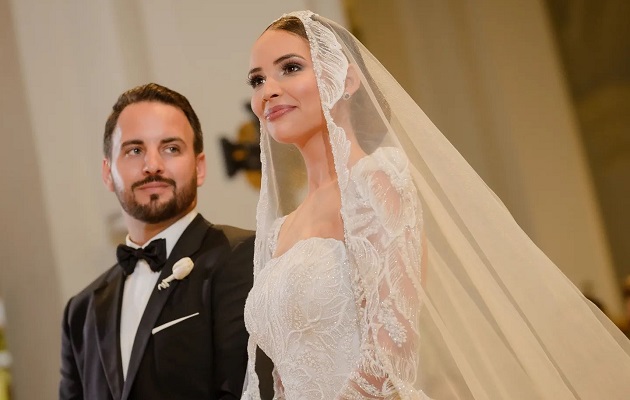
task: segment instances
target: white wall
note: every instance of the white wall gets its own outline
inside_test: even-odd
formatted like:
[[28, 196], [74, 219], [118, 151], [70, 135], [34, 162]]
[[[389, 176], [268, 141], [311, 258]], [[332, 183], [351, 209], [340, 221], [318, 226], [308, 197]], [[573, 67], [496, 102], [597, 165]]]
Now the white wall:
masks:
[[[60, 307], [61, 301], [58, 271], [55, 264], [46, 207], [43, 197], [43, 181], [39, 171], [39, 162], [35, 147], [35, 137], [24, 90], [24, 77], [18, 61], [14, 30], [7, 1], [0, 1], [0, 135], [3, 151], [0, 157], [0, 255], [0, 295], [5, 301], [7, 318], [6, 337], [13, 359], [12, 369], [15, 375], [14, 389], [17, 399], [54, 398], [54, 389], [57, 382], [60, 330]], [[29, 388], [39, 384], [45, 391]]]

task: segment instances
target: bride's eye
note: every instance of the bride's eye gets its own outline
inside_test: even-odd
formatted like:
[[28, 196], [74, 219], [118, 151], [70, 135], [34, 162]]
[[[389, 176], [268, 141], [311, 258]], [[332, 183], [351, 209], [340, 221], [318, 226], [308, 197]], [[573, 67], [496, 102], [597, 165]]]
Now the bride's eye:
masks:
[[293, 62], [291, 62], [284, 65], [283, 65], [282, 69], [284, 74], [289, 74], [300, 71], [304, 68], [300, 64]]
[[247, 84], [253, 88], [255, 88], [264, 83], [264, 81], [265, 81], [263, 77], [259, 75], [253, 75], [247, 78]]

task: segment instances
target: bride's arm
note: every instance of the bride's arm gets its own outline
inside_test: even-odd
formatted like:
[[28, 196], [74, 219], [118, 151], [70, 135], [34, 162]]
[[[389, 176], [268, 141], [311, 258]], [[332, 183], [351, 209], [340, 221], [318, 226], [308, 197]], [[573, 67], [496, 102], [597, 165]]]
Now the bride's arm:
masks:
[[281, 378], [275, 367], [274, 368], [272, 374], [273, 375], [274, 387], [274, 395], [273, 400], [284, 400], [285, 398], [284, 391], [284, 387], [283, 387]]
[[415, 189], [406, 170], [401, 174], [393, 174], [382, 171], [373, 171], [364, 176], [365, 180], [360, 197], [369, 200], [356, 210], [356, 221], [367, 221], [352, 226], [348, 233], [347, 242], [351, 263], [355, 269], [354, 273], [361, 330], [361, 358], [357, 368], [351, 375], [338, 395], [340, 399], [372, 398], [379, 399], [394, 397], [406, 398], [414, 392], [414, 385], [418, 377], [419, 317], [422, 273], [421, 266], [426, 258], [424, 252], [426, 240], [422, 232], [421, 209]]

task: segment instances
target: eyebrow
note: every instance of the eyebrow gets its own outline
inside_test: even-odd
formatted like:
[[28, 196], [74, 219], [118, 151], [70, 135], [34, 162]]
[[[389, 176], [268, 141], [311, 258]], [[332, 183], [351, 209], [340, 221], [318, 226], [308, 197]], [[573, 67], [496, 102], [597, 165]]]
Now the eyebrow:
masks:
[[121, 143], [121, 148], [132, 145], [142, 145], [144, 142], [141, 140], [135, 139], [131, 139], [133, 140], [124, 141], [126, 142]]
[[[142, 145], [145, 143], [141, 140], [137, 139], [134, 139], [123, 142], [121, 145], [121, 148], [132, 145]], [[162, 139], [159, 144], [166, 144], [176, 142], [180, 142], [184, 143], [184, 142], [181, 138], [177, 137], [167, 137], [169, 138]]]
[[184, 143], [184, 140], [178, 137], [170, 137], [168, 138], [164, 138], [166, 139], [161, 140], [161, 144], [165, 144], [175, 142], [180, 142]]
[[[288, 59], [295, 58], [299, 58], [306, 61], [307, 60], [303, 57], [297, 54], [293, 53], [289, 53], [280, 57], [273, 62], [274, 65], [277, 65]], [[263, 68], [257, 67], [252, 69], [248, 72], [248, 76], [254, 73], [260, 72]]]

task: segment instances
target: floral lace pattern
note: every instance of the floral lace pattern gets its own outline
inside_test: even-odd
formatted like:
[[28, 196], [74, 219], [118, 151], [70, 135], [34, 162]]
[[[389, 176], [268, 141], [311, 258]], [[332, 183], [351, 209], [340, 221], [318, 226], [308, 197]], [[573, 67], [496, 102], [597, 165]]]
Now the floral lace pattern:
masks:
[[[260, 400], [255, 355], [258, 344], [275, 360], [276, 399], [428, 399], [423, 390], [438, 399], [564, 399], [626, 399], [630, 389], [630, 343], [607, 318], [591, 304], [523, 232], [502, 203], [386, 69], [349, 31], [327, 19], [307, 11], [290, 14], [301, 20], [306, 31], [339, 186], [344, 233], [342, 241], [312, 238], [298, 243], [281, 257], [271, 258], [280, 217], [295, 210], [308, 187], [306, 165], [295, 148], [274, 143], [261, 123], [261, 191], [257, 211], [257, 232], [254, 259], [254, 285], [246, 305], [245, 320], [251, 335], [248, 345], [248, 369], [243, 399]], [[360, 78], [360, 88], [346, 96], [345, 86], [348, 70]], [[425, 268], [430, 278], [420, 282]]]
[[[258, 276], [246, 303], [245, 316], [246, 324], [252, 338], [273, 361], [286, 398], [291, 399], [304, 398], [308, 399], [333, 398], [336, 390], [343, 385], [356, 362], [359, 346], [357, 316], [344, 244], [333, 239], [311, 238], [300, 242], [280, 257], [271, 260]], [[281, 387], [278, 380], [275, 388]], [[281, 393], [275, 393], [280, 398]]]
[[422, 212], [405, 153], [395, 147], [382, 147], [350, 166], [351, 145], [343, 128], [337, 125], [330, 111], [343, 94], [348, 61], [334, 33], [314, 18], [311, 12], [293, 13], [305, 24], [324, 115], [327, 123], [341, 197], [341, 211], [344, 227], [344, 241], [314, 237], [299, 242], [279, 257], [271, 258], [283, 217], [272, 223], [269, 217], [283, 200], [267, 181], [269, 142], [268, 134], [261, 132], [261, 160], [263, 167], [263, 181], [257, 216], [258, 233], [255, 260], [255, 281], [245, 306], [245, 322], [250, 335], [248, 377], [243, 398], [258, 400], [257, 377], [253, 368], [256, 344], [271, 357], [275, 366], [274, 378], [277, 398], [298, 399], [428, 399], [417, 387], [419, 362], [420, 271], [422, 255]]
[[[246, 303], [245, 321], [252, 340], [272, 358], [281, 383], [284, 393], [276, 393], [277, 398], [298, 399], [425, 398], [410, 389], [415, 381], [418, 365], [415, 348], [418, 344], [417, 314], [419, 306], [415, 285], [419, 285], [420, 251], [420, 233], [416, 218], [419, 213], [418, 206], [403, 194], [411, 189], [406, 164], [395, 149], [380, 149], [372, 155], [360, 160], [351, 171], [346, 190], [345, 218], [346, 244], [335, 239], [311, 238], [299, 242], [281, 256], [271, 259], [258, 274]], [[277, 234], [284, 218], [275, 222], [268, 252], [273, 253]]]
[[[417, 349], [420, 344], [419, 320], [420, 302], [421, 214], [406, 158], [397, 148], [380, 148], [375, 153], [360, 160], [349, 172], [349, 178], [342, 190], [342, 212], [346, 234], [346, 242], [355, 285], [356, 301], [360, 311], [361, 353], [357, 366], [337, 398], [420, 399], [426, 398], [424, 394], [413, 389], [418, 377], [419, 362]], [[341, 135], [331, 136], [331, 140], [344, 140]]]

